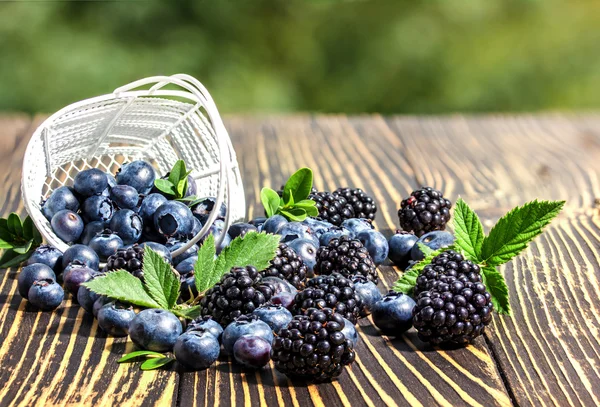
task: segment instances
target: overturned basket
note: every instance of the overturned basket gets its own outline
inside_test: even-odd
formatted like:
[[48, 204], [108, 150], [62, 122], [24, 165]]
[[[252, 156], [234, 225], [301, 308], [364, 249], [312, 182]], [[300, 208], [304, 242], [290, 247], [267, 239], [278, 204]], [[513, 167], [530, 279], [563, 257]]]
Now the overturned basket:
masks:
[[[41, 201], [49, 196], [52, 190], [64, 185], [70, 185], [78, 172], [88, 168], [98, 168], [114, 174], [123, 163], [141, 159], [150, 162], [160, 175], [165, 175], [180, 158], [185, 161], [197, 185], [198, 197], [216, 196], [216, 209], [225, 201], [227, 211], [223, 233], [216, 238], [218, 243], [222, 240], [230, 224], [245, 217], [245, 198], [237, 161], [230, 139], [211, 96], [201, 83], [189, 75], [178, 74], [169, 77], [159, 76], [142, 79], [116, 89], [113, 93], [77, 102], [64, 108], [51, 116], [40, 125], [32, 136], [25, 154], [22, 175], [22, 191], [25, 207], [40, 232], [48, 243], [63, 251], [69, 247], [52, 230], [50, 223], [41, 213]], [[196, 243], [206, 235], [218, 212], [213, 210], [208, 220], [197, 235], [173, 254], [178, 255]], [[168, 85], [177, 85], [178, 90], [163, 89]], [[154, 85], [146, 90], [137, 89], [151, 84]]]

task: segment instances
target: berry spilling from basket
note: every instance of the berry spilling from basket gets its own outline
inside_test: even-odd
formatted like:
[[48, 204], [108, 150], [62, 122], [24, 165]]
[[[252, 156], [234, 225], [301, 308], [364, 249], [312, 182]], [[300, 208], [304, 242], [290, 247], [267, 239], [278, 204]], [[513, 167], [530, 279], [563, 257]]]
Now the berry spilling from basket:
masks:
[[[227, 206], [216, 207], [216, 197], [196, 197], [197, 186], [181, 160], [164, 177], [158, 177], [150, 164], [139, 160], [123, 166], [115, 176], [93, 168], [76, 174], [73, 185], [56, 188], [40, 207], [56, 235], [72, 246], [63, 253], [34, 239], [37, 249], [29, 251], [28, 265], [19, 272], [18, 289], [21, 296], [43, 311], [57, 308], [69, 292], [84, 309], [98, 318], [98, 326], [110, 336], [128, 336], [140, 350], [123, 357], [121, 363], [145, 356], [144, 370], [159, 368], [176, 360], [184, 367], [195, 370], [208, 368], [224, 353], [246, 369], [258, 369], [273, 361], [276, 369], [289, 376], [318, 381], [334, 380], [355, 360], [361, 329], [357, 323], [369, 315], [382, 335], [400, 336], [414, 326], [420, 339], [433, 345], [465, 346], [484, 333], [495, 312], [509, 314], [508, 289], [496, 267], [516, 256], [560, 211], [564, 202], [533, 201], [506, 214], [485, 237], [480, 219], [461, 198], [453, 205], [440, 191], [425, 186], [404, 199], [398, 212], [401, 229], [387, 238], [372, 224], [378, 209], [374, 199], [361, 189], [341, 187], [332, 192], [314, 190], [312, 170], [305, 168], [296, 171], [279, 191], [264, 187], [260, 196], [267, 216], [227, 225]], [[24, 233], [7, 235], [9, 225], [31, 229], [31, 219], [22, 224], [13, 216], [0, 225], [7, 241], [22, 242]], [[401, 278], [390, 288], [376, 266], [393, 264], [403, 271]], [[196, 244], [187, 244], [205, 226], [209, 233]], [[454, 233], [444, 230], [450, 223]]]

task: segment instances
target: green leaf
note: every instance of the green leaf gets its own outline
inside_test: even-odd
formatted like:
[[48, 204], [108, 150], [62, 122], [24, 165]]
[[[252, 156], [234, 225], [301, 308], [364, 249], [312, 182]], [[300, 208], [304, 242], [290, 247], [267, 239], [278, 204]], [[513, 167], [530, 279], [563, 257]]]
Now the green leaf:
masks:
[[422, 270], [429, 264], [430, 264], [434, 257], [447, 250], [455, 250], [454, 246], [450, 246], [433, 251], [427, 247], [429, 251], [425, 258], [408, 269], [404, 273], [393, 285], [392, 289], [397, 292], [401, 292], [412, 296], [414, 288], [416, 284], [416, 280]]
[[32, 217], [27, 216], [23, 222], [23, 235], [24, 239], [29, 240], [33, 240], [34, 236], [34, 232], [32, 231], [36, 228], [35, 227], [31, 218]]
[[[188, 202], [192, 203], [198, 200], [198, 197], [195, 195], [190, 195], [190, 196], [179, 198], [176, 200], [183, 202]], [[188, 206], [191, 206], [189, 203]]]
[[33, 243], [33, 240], [29, 240], [29, 241], [22, 245], [16, 246], [13, 247], [13, 249], [16, 253], [20, 254], [24, 254], [28, 252], [29, 252], [32, 247]]
[[101, 295], [105, 295], [111, 298], [125, 302], [148, 308], [162, 308], [147, 292], [142, 284], [141, 280], [135, 277], [127, 271], [122, 270], [118, 270], [113, 272], [108, 273], [104, 276], [98, 277], [82, 284], [92, 291]]
[[417, 245], [419, 249], [420, 249], [424, 256], [425, 257], [429, 256], [430, 254], [434, 253], [434, 250], [427, 246], [423, 243], [419, 242], [417, 242]]
[[143, 270], [144, 274], [144, 285], [149, 295], [158, 303], [161, 308], [168, 309], [173, 308], [179, 295], [180, 283], [179, 279], [173, 271], [170, 264], [166, 262], [162, 256], [149, 247], [145, 247], [144, 252]]
[[515, 208], [502, 217], [492, 229], [489, 234], [483, 241], [481, 259], [485, 264], [494, 266], [504, 264], [514, 257], [527, 247], [532, 240], [541, 233], [544, 227], [549, 224], [552, 219], [558, 215], [564, 205], [565, 201], [539, 201], [535, 200], [520, 207]]
[[147, 360], [140, 366], [141, 370], [147, 371], [148, 370], [153, 370], [169, 364], [175, 360], [174, 358], [168, 357], [165, 357], [161, 358], [154, 358]]
[[280, 210], [279, 213], [285, 217], [290, 221], [298, 222], [302, 221], [307, 218], [307, 213], [305, 209], [301, 208], [289, 208], [291, 209]]
[[0, 221], [4, 221], [0, 224], [0, 238], [8, 242], [14, 242], [15, 240], [15, 235], [8, 230], [7, 221], [7, 219], [1, 218]]
[[34, 224], [33, 229], [33, 238], [35, 246], [38, 247], [43, 243], [43, 238], [39, 231], [38, 230]]
[[174, 185], [178, 185], [181, 180], [187, 178], [187, 171], [185, 163], [183, 160], [178, 160], [174, 165], [169, 174], [168, 180]]
[[198, 304], [197, 306], [195, 306], [184, 308], [175, 308], [171, 310], [172, 313], [179, 317], [180, 317], [193, 320], [194, 319], [198, 318], [201, 314], [201, 308]]
[[14, 246], [10, 243], [2, 239], [0, 239], [0, 249], [12, 249], [13, 247]]
[[303, 208], [306, 212], [307, 216], [316, 217], [320, 214], [319, 213], [318, 209], [314, 206], [311, 207]]
[[188, 182], [187, 177], [179, 181], [177, 185], [177, 195], [175, 195], [179, 198], [184, 197], [186, 192], [187, 192], [188, 186]]
[[215, 258], [216, 252], [214, 236], [210, 233], [198, 251], [198, 259], [194, 266], [195, 282], [196, 287], [199, 293], [206, 291], [210, 286], [210, 282], [214, 280], [213, 276], [215, 268]]
[[462, 198], [459, 198], [456, 203], [453, 216], [453, 222], [456, 241], [455, 245], [461, 249], [469, 259], [475, 262], [482, 262], [481, 254], [484, 237], [483, 227], [479, 218], [477, 215]]
[[502, 314], [510, 315], [511, 312], [509, 300], [509, 294], [507, 285], [501, 273], [492, 266], [487, 266], [482, 269], [482, 273], [483, 281], [488, 291], [491, 295], [494, 309], [497, 313]]
[[268, 267], [271, 261], [275, 256], [276, 250], [279, 244], [280, 236], [272, 234], [249, 232], [243, 237], [238, 237], [233, 240], [230, 245], [223, 250], [217, 259], [212, 279], [209, 283], [210, 288], [217, 283], [221, 277], [233, 267], [237, 267], [254, 266], [260, 271]]
[[266, 187], [261, 190], [261, 201], [266, 211], [267, 217], [271, 217], [276, 214], [278, 209], [280, 205], [280, 198], [276, 191]]
[[316, 207], [316, 203], [315, 201], [306, 199], [307, 200], [302, 200], [298, 202], [295, 203], [294, 206], [297, 207], [305, 208]]
[[152, 358], [156, 358], [165, 357], [165, 355], [161, 353], [156, 352], [147, 350], [139, 350], [141, 351], [137, 351], [131, 352], [125, 355], [120, 359], [119, 358], [118, 363], [122, 363], [135, 360], [136, 359], [141, 357]]
[[311, 191], [313, 183], [313, 174], [311, 169], [305, 167], [300, 169], [290, 176], [283, 189], [283, 198], [284, 202], [288, 202], [290, 197], [290, 193], [299, 201], [306, 199], [309, 195]]
[[289, 198], [287, 202], [286, 201], [285, 206], [289, 207], [293, 207], [295, 205], [294, 198], [292, 191], [289, 191]]
[[160, 179], [156, 179], [154, 183], [155, 187], [162, 192], [168, 195], [176, 196], [177, 192], [174, 184], [173, 184], [168, 180]]
[[18, 266], [29, 258], [33, 252], [33, 250], [23, 254], [19, 254], [19, 253], [12, 250], [6, 250], [0, 259], [0, 268], [9, 268], [13, 267]]
[[8, 218], [7, 220], [8, 230], [12, 233], [18, 237], [22, 237], [23, 235], [23, 227], [21, 221], [19, 217], [16, 213], [11, 213]]

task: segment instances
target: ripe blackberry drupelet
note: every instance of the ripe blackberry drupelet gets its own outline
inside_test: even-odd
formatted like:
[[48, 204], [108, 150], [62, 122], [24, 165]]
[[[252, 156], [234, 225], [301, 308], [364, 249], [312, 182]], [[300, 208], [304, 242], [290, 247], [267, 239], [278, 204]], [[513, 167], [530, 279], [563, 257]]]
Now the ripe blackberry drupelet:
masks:
[[376, 204], [373, 198], [365, 193], [361, 188], [338, 188], [334, 193], [338, 195], [343, 196], [352, 207], [356, 218], [362, 218], [374, 220], [376, 216], [377, 208]]
[[307, 281], [305, 289], [297, 293], [294, 301], [295, 305], [293, 314], [302, 314], [307, 312], [311, 308], [330, 308], [354, 324], [356, 324], [360, 316], [360, 312], [362, 307], [362, 301], [355, 291], [352, 282], [348, 279], [338, 274], [327, 276], [318, 276]]
[[417, 279], [416, 295], [416, 305], [413, 310], [413, 325], [417, 329], [419, 338], [434, 345], [444, 344], [465, 345], [483, 333], [485, 328], [492, 320], [493, 307], [490, 294], [482, 282], [478, 267], [469, 261], [465, 261], [461, 255], [449, 250], [433, 259], [434, 267], [427, 266], [421, 273]]
[[302, 289], [306, 280], [307, 268], [303, 261], [294, 250], [283, 243], [280, 243], [277, 249], [274, 259], [270, 262], [270, 266], [260, 273], [265, 277], [270, 276], [280, 278], [289, 282], [295, 287], [299, 289]]
[[328, 308], [308, 310], [307, 315], [296, 315], [286, 328], [282, 329], [273, 342], [271, 356], [277, 370], [289, 376], [301, 377], [320, 382], [330, 380], [338, 376], [342, 373], [344, 366], [350, 365], [355, 359], [355, 354], [352, 341], [341, 332], [345, 325], [341, 315]]
[[315, 201], [317, 205], [315, 205], [319, 212], [318, 218], [324, 221], [330, 222], [332, 225], [339, 226], [346, 219], [354, 218], [355, 216], [353, 206], [342, 196], [336, 193], [324, 192], [318, 192], [314, 189], [308, 197], [308, 199]]
[[332, 238], [327, 246], [321, 246], [317, 253], [317, 259], [315, 267], [315, 274], [322, 275], [329, 275], [333, 273], [338, 273], [349, 279], [356, 275], [361, 275], [377, 284], [378, 280], [378, 276], [376, 267], [368, 251], [360, 241], [346, 236], [342, 236], [339, 238]]
[[142, 279], [144, 275], [143, 270], [143, 264], [144, 248], [135, 244], [129, 248], [119, 248], [115, 254], [110, 256], [107, 260], [105, 270], [110, 271], [122, 269], [127, 271], [136, 277]]
[[270, 285], [260, 285], [262, 278], [254, 266], [248, 266], [246, 267], [234, 267], [221, 278], [220, 282], [207, 291], [200, 303], [202, 316], [211, 315], [216, 322], [225, 327], [236, 318], [242, 315], [249, 315], [257, 308], [267, 302], [273, 294]]
[[437, 230], [444, 230], [447, 222], [450, 220], [450, 209], [452, 204], [449, 200], [444, 198], [441, 192], [430, 187], [424, 187], [418, 190], [413, 191], [409, 197], [401, 202], [401, 207], [398, 212], [399, 219], [401, 227], [406, 231], [412, 231], [415, 235], [419, 237], [430, 231]]

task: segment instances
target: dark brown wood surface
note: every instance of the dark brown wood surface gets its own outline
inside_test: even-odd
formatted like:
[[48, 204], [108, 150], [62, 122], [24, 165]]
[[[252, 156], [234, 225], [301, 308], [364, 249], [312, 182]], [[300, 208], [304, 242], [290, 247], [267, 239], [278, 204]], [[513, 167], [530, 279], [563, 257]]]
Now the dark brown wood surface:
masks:
[[[330, 190], [338, 186], [360, 186], [377, 198], [379, 209], [376, 225], [387, 236], [398, 226], [396, 212], [400, 199], [422, 184], [437, 187], [453, 200], [460, 195], [482, 215], [486, 229], [507, 210], [530, 199], [567, 199], [567, 207], [559, 219], [520, 257], [503, 267], [511, 293], [512, 318], [496, 316], [487, 334], [465, 349], [444, 350], [421, 343], [413, 330], [398, 338], [379, 335], [368, 319], [361, 321], [357, 362], [332, 384], [293, 383], [272, 368], [247, 372], [223, 358], [204, 372], [187, 372], [175, 369], [142, 373], [137, 365], [117, 365], [118, 357], [133, 347], [127, 340], [107, 337], [77, 305], [68, 300], [54, 313], [41, 313], [28, 306], [16, 292], [16, 268], [0, 272], [0, 405], [182, 405], [291, 405], [296, 406], [379, 405], [600, 405], [600, 270], [598, 250], [600, 234], [596, 197], [600, 197], [600, 115], [577, 115], [441, 117], [317, 116], [227, 117], [225, 121], [241, 164], [250, 218], [261, 212], [257, 194], [262, 186], [278, 187], [291, 172], [304, 165], [314, 169], [316, 188]], [[0, 115], [0, 185], [2, 217], [12, 211], [24, 213], [19, 186], [22, 157], [28, 139], [41, 119], [18, 115]], [[387, 291], [400, 272], [391, 266], [380, 267], [381, 289]]]

